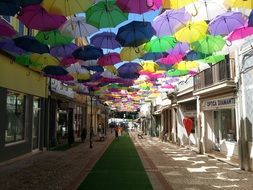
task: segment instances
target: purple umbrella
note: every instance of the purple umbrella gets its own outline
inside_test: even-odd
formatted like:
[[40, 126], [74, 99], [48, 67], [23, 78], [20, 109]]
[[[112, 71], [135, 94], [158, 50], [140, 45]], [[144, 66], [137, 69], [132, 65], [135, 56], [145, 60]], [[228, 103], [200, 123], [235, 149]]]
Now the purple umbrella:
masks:
[[242, 13], [240, 12], [234, 12], [230, 11], [232, 12], [227, 12], [218, 16], [213, 20], [209, 23], [209, 30], [212, 35], [227, 35], [233, 31], [237, 28], [244, 26], [245, 22], [245, 21], [242, 16]]
[[4, 19], [0, 18], [0, 37], [12, 37], [16, 35], [17, 33], [13, 27], [6, 21]]
[[66, 21], [66, 17], [58, 15], [49, 14], [44, 8], [39, 5], [32, 5], [23, 8], [20, 14], [17, 18], [21, 21], [29, 28], [38, 30], [43, 31], [48, 31], [57, 29]]
[[126, 63], [119, 67], [118, 70], [119, 76], [123, 78], [127, 78], [131, 79], [138, 78], [139, 76], [139, 71], [143, 69], [141, 65], [137, 63], [131, 62], [127, 63]]
[[21, 48], [17, 47], [12, 39], [6, 38], [0, 41], [0, 49], [2, 49], [9, 52], [13, 54], [20, 55], [24, 54], [25, 53], [27, 52]]
[[102, 32], [97, 34], [92, 37], [91, 36], [90, 43], [96, 47], [100, 48], [113, 49], [120, 48], [121, 46], [118, 41], [115, 40], [116, 36], [117, 35], [112, 32]]
[[50, 48], [50, 54], [54, 56], [55, 57], [66, 57], [71, 55], [78, 47], [76, 44], [72, 43], [69, 44], [57, 46]]
[[124, 11], [124, 12], [133, 13], [141, 14], [147, 12], [151, 10], [155, 10], [160, 8], [162, 4], [162, 1], [160, 0], [134, 0], [136, 1], [130, 0], [117, 0], [116, 3], [120, 8], [120, 9]]
[[184, 8], [183, 8], [179, 10], [175, 10], [173, 9], [164, 11], [163, 13], [155, 18], [152, 23], [153, 28], [156, 30], [156, 35], [159, 37], [169, 35], [173, 35], [180, 27], [184, 27], [189, 20], [191, 19], [191, 15], [187, 12], [186, 12]]
[[109, 53], [104, 55], [100, 57], [99, 58], [97, 64], [101, 66], [105, 66], [117, 64], [117, 63], [121, 62], [120, 55], [118, 53], [112, 52], [114, 53]]
[[169, 50], [170, 51], [167, 51], [168, 54], [173, 55], [178, 54], [182, 54], [182, 55], [186, 54], [186, 53], [189, 49], [189, 44], [184, 42], [178, 42], [174, 48]]

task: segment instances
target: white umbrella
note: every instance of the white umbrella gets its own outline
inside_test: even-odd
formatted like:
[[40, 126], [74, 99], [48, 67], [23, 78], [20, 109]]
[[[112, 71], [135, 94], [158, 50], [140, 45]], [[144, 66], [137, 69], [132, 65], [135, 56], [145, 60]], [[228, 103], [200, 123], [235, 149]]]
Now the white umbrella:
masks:
[[66, 35], [72, 36], [73, 38], [77, 38], [89, 36], [93, 34], [98, 31], [98, 29], [91, 25], [86, 23], [86, 21], [85, 17], [72, 17], [68, 20], [59, 28], [60, 32], [61, 32]]
[[220, 0], [199, 0], [199, 1], [192, 3], [186, 6], [186, 10], [191, 14], [192, 14], [192, 21], [196, 22], [194, 21], [208, 20], [208, 21], [213, 19], [217, 16], [226, 12], [227, 10]]

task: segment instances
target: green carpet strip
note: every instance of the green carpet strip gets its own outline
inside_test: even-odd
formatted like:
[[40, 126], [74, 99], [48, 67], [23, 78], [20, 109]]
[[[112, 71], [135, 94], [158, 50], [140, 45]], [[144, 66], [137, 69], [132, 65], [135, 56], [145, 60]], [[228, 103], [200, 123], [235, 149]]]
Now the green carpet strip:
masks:
[[111, 144], [86, 178], [81, 184], [78, 189], [81, 190], [116, 190], [153, 190], [152, 186], [145, 171], [138, 154], [129, 136], [125, 135], [121, 136], [119, 140], [114, 140]]

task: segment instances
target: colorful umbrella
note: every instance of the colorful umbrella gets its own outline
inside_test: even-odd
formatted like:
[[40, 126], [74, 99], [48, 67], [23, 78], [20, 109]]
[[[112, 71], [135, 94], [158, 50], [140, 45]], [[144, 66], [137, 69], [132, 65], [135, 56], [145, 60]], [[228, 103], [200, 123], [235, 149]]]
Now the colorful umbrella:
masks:
[[145, 62], [141, 62], [141, 65], [143, 69], [143, 71], [154, 72], [155, 72], [159, 69], [159, 65], [156, 63], [152, 61], [143, 61]]
[[54, 30], [60, 27], [66, 20], [65, 16], [55, 15], [48, 14], [44, 8], [39, 5], [32, 5], [23, 8], [17, 18], [23, 23], [24, 23], [26, 27], [42, 31], [47, 31]]
[[63, 67], [54, 65], [50, 65], [52, 66], [47, 66], [42, 69], [42, 71], [44, 75], [53, 78], [51, 77], [58, 76], [63, 76], [68, 74], [68, 70], [67, 72]]
[[85, 17], [77, 16], [79, 17], [72, 17], [63, 24], [59, 29], [59, 31], [65, 35], [71, 36], [74, 38], [79, 38], [89, 36], [93, 34], [98, 31], [98, 29], [91, 25], [86, 23], [86, 21]]
[[133, 21], [119, 28], [118, 32], [116, 36], [116, 40], [124, 47], [136, 47], [141, 45], [146, 42], [148, 42], [155, 33], [155, 31], [152, 26], [150, 22], [140, 21]]
[[178, 63], [177, 63], [171, 67], [175, 68], [173, 69], [182, 70], [190, 70], [198, 67], [199, 64], [197, 62], [193, 61], [182, 61]]
[[193, 21], [200, 21], [204, 20], [208, 21], [211, 20], [217, 16], [226, 12], [227, 11], [223, 4], [222, 5], [222, 1], [216, 0], [199, 0], [186, 6], [186, 10], [193, 15], [192, 20]]
[[192, 49], [199, 52], [206, 54], [212, 54], [214, 52], [218, 51], [222, 49], [226, 43], [226, 41], [220, 36], [212, 36], [208, 35], [204, 38], [191, 44]]
[[189, 51], [185, 56], [185, 60], [192, 61], [200, 59], [202, 59], [208, 56], [209, 55], [206, 55], [202, 53], [195, 51], [191, 50], [193, 51]]
[[96, 34], [90, 38], [90, 44], [94, 45], [96, 47], [100, 48], [113, 49], [120, 48], [121, 46], [117, 40], [116, 42], [116, 34], [115, 34], [112, 32], [104, 32]]
[[114, 52], [113, 53], [109, 53], [104, 55], [100, 57], [99, 58], [97, 64], [101, 66], [113, 65], [118, 63], [121, 62], [120, 55], [118, 53]]
[[70, 44], [55, 46], [51, 48], [50, 49], [50, 54], [54, 56], [55, 57], [61, 57], [59, 58], [65, 57], [73, 55], [72, 54], [78, 47], [77, 45], [73, 43], [68, 43]]
[[3, 0], [1, 1], [0, 2], [0, 15], [10, 16], [14, 16], [16, 14], [20, 11], [20, 7], [21, 5], [19, 1], [20, 0]]
[[136, 1], [130, 0], [117, 0], [116, 3], [120, 8], [122, 10], [125, 12], [132, 13], [142, 14], [151, 10], [155, 10], [160, 8], [162, 3], [162, 1], [160, 0], [134, 0]]
[[17, 33], [13, 27], [6, 21], [4, 19], [0, 18], [0, 37], [12, 37], [16, 35]]
[[126, 63], [120, 66], [118, 69], [119, 76], [123, 78], [127, 78], [134, 79], [139, 77], [139, 71], [143, 69], [141, 65], [137, 63], [131, 62], [127, 62], [129, 63]]
[[213, 20], [209, 23], [209, 30], [212, 35], [227, 35], [237, 28], [244, 26], [245, 22], [245, 21], [242, 16], [242, 13], [240, 12], [235, 12], [229, 11], [231, 12], [228, 12], [218, 16]]
[[128, 19], [128, 15], [127, 13], [123, 13], [121, 9], [116, 5], [114, 0], [108, 0], [106, 1], [102, 1], [95, 4], [89, 8], [86, 12], [86, 22], [98, 28], [101, 28], [114, 27], [126, 20]]
[[87, 67], [94, 66], [98, 66], [97, 61], [98, 60], [90, 60], [84, 61], [80, 60], [78, 61], [81, 66], [86, 66]]
[[82, 67], [81, 67], [79, 63], [74, 63], [76, 64], [72, 64], [68, 67], [66, 69], [70, 74], [70, 75], [74, 77], [75, 80], [86, 80], [90, 79], [90, 73], [86, 68]]
[[26, 51], [21, 48], [17, 47], [13, 40], [8, 38], [5, 38], [1, 40], [0, 43], [0, 49], [1, 49], [15, 55], [15, 54], [17, 55], [21, 55], [25, 53]]
[[224, 60], [225, 58], [225, 56], [223, 55], [211, 55], [213, 56], [209, 56], [205, 58], [200, 60], [201, 62], [215, 64], [219, 62]]
[[166, 57], [159, 59], [158, 62], [164, 64], [168, 65], [172, 65], [178, 62], [182, 61], [182, 60], [184, 56], [185, 55], [180, 54], [177, 54], [173, 55], [169, 55]]
[[20, 0], [20, 3], [22, 7], [26, 7], [27, 6], [36, 4], [40, 4], [43, 0]]
[[252, 35], [253, 33], [253, 27], [244, 27], [246, 26], [235, 29], [232, 33], [231, 32], [227, 38], [227, 40], [231, 41], [231, 42], [236, 40], [246, 38], [248, 36]]
[[199, 22], [189, 23], [185, 26], [185, 27], [181, 29], [177, 32], [176, 31], [175, 36], [178, 41], [191, 43], [196, 41], [204, 37], [206, 34], [208, 27], [208, 26], [205, 21], [197, 21]]
[[121, 50], [120, 55], [121, 60], [124, 61], [131, 61], [137, 58], [139, 58], [143, 56], [144, 54], [144, 49], [143, 51], [144, 46], [142, 45], [135, 48], [136, 47], [125, 47]]
[[60, 65], [63, 66], [68, 66], [77, 62], [79, 61], [72, 56], [67, 56], [65, 57], [60, 61]]
[[157, 52], [155, 53], [145, 53], [141, 58], [145, 60], [154, 60], [155, 61], [167, 55], [167, 53], [161, 52], [163, 53]]
[[48, 11], [48, 12], [60, 15], [70, 16], [79, 13], [83, 13], [93, 4], [92, 0], [54, 0], [55, 1], [49, 0], [43, 0], [42, 6], [43, 5]]
[[115, 74], [117, 74], [117, 70], [115, 66], [111, 65], [107, 66], [104, 66], [104, 69], [109, 71]]
[[187, 70], [181, 70], [171, 69], [169, 70], [168, 70], [166, 74], [169, 76], [173, 77], [180, 76], [188, 75], [189, 73], [189, 71]]
[[253, 9], [253, 4], [252, 0], [225, 0], [224, 3], [224, 4], [229, 6], [233, 8], [240, 8]]
[[40, 42], [47, 45], [54, 46], [65, 45], [71, 43], [73, 39], [72, 37], [61, 34], [58, 30], [54, 30], [50, 31], [44, 32], [39, 31], [36, 35], [35, 38]]
[[248, 21], [248, 25], [249, 27], [253, 27], [253, 10], [252, 10], [249, 16]]
[[169, 10], [165, 10], [163, 13], [158, 16], [153, 20], [152, 25], [156, 32], [157, 37], [172, 35], [180, 28], [181, 28], [186, 25], [187, 22], [191, 19], [191, 15], [187, 12], [186, 12], [184, 8], [183, 9], [177, 10], [172, 10], [174, 9]]
[[169, 0], [170, 2], [170, 8], [173, 9], [179, 9], [184, 7], [189, 4], [198, 1], [196, 0]]
[[25, 66], [31, 66], [35, 67], [40, 65], [36, 63], [31, 61], [30, 59], [30, 55], [28, 54], [22, 54], [24, 55], [19, 55], [15, 57], [15, 62]]
[[48, 46], [43, 44], [38, 41], [33, 37], [29, 36], [24, 36], [20, 37], [13, 39], [16, 45], [17, 46], [25, 50], [25, 51], [37, 53], [43, 54], [41, 53], [49, 53], [49, 48]]
[[47, 53], [42, 54], [34, 53], [35, 54], [31, 54], [30, 59], [30, 60], [32, 63], [29, 67], [33, 70], [37, 71], [41, 71], [44, 67], [51, 65], [59, 65], [59, 60], [58, 60], [49, 54]]
[[149, 42], [145, 44], [144, 49], [145, 50], [149, 52], [163, 52], [168, 51], [168, 50], [173, 48], [173, 46], [174, 48], [177, 42], [175, 38], [171, 36], [162, 36], [164, 37], [160, 37], [153, 39]]
[[186, 53], [189, 49], [190, 48], [188, 43], [182, 42], [177, 42], [177, 43], [173, 49], [171, 49], [168, 51], [167, 52], [169, 55], [182, 54], [182, 55]]
[[94, 60], [98, 58], [103, 55], [103, 50], [90, 45], [86, 45], [88, 46], [84, 46], [80, 47], [73, 52], [72, 54], [76, 59], [80, 59], [85, 61], [90, 60]]

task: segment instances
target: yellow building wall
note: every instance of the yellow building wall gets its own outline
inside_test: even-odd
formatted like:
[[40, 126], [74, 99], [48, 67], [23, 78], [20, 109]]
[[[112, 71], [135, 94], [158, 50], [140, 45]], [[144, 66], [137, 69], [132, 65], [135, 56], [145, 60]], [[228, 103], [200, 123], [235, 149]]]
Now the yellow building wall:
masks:
[[41, 97], [45, 97], [45, 99], [48, 95], [47, 80], [47, 78], [42, 76], [42, 75], [14, 62], [14, 61], [9, 58], [5, 56], [0, 54], [0, 87], [2, 87], [21, 92]]

